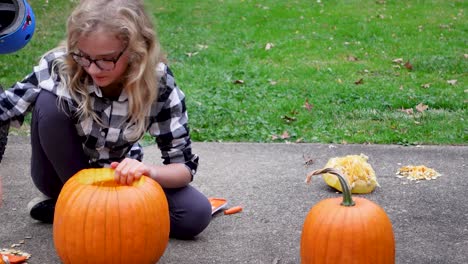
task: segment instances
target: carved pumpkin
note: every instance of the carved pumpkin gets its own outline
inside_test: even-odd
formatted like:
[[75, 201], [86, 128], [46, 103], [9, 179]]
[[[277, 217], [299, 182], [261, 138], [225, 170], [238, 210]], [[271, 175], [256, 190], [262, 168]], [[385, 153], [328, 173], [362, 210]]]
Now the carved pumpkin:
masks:
[[326, 169], [314, 171], [308, 174], [308, 180], [314, 175], [329, 173], [336, 175], [340, 181], [343, 189], [343, 198], [330, 198], [318, 202], [308, 213], [303, 226], [300, 248], [301, 264], [320, 263], [339, 264], [344, 263], [367, 264], [395, 264], [395, 248], [394, 235], [391, 223], [386, 213], [380, 206], [369, 200], [357, 197], [353, 199], [348, 185], [344, 177], [336, 169], [326, 168]]
[[64, 263], [152, 263], [156, 263], [165, 251], [169, 238], [169, 214], [167, 201], [164, 192], [158, 183], [146, 176], [142, 177], [130, 186], [114, 182], [114, 173], [112, 169], [103, 168], [101, 169], [86, 169], [79, 172], [67, 181], [60, 194], [56, 204], [53, 227], [54, 244], [59, 256]]

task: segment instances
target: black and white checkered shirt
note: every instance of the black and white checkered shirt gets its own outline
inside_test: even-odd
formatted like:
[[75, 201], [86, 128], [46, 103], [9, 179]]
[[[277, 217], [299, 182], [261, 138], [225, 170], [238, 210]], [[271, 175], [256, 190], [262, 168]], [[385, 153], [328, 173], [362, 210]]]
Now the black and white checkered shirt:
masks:
[[[125, 120], [129, 107], [128, 97], [124, 89], [118, 100], [110, 100], [102, 96], [101, 90], [94, 85], [89, 85], [88, 90], [91, 97], [94, 111], [105, 125], [104, 127], [90, 118], [83, 120], [74, 119], [75, 124], [78, 134], [81, 138], [85, 153], [89, 156], [91, 166], [105, 167], [114, 161], [120, 161], [126, 157], [142, 160], [143, 156], [143, 149], [139, 143], [128, 141], [125, 136], [132, 128], [124, 129], [128, 124]], [[157, 101], [153, 103], [150, 113], [146, 118], [150, 121], [146, 131], [154, 137], [161, 151], [164, 164], [177, 163], [184, 163], [194, 176], [198, 166], [198, 156], [192, 153], [184, 94], [176, 85], [172, 72], [165, 64], [160, 63], [156, 72], [160, 78], [159, 87], [159, 95]], [[21, 125], [24, 119], [24, 115], [31, 110], [39, 93], [43, 89], [63, 97], [72, 106], [78, 105], [71, 98], [67, 89], [60, 85], [56, 77], [51, 76], [52, 63], [58, 58], [65, 55], [65, 51], [54, 51], [45, 56], [28, 76], [0, 95], [0, 120], [9, 120], [14, 121]]]

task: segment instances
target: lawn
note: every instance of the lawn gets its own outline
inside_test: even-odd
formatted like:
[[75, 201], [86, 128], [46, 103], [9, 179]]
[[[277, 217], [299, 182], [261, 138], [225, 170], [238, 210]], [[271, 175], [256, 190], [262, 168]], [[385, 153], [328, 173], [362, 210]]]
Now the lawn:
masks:
[[[292, 142], [402, 144], [464, 144], [468, 142], [466, 121], [468, 52], [467, 48], [468, 28], [466, 21], [467, 1], [428, 0], [392, 1], [374, 0], [350, 1], [303, 0], [299, 1], [273, 0], [258, 1], [238, 0], [177, 1], [147, 0], [146, 4], [156, 23], [160, 41], [167, 54], [178, 84], [186, 94], [193, 140], [199, 141]], [[25, 49], [15, 54], [1, 57], [0, 66], [2, 72], [0, 83], [7, 87], [28, 73], [41, 54], [58, 43], [65, 35], [65, 15], [77, 1], [36, 1], [31, 1], [37, 16], [37, 30], [33, 40]]]

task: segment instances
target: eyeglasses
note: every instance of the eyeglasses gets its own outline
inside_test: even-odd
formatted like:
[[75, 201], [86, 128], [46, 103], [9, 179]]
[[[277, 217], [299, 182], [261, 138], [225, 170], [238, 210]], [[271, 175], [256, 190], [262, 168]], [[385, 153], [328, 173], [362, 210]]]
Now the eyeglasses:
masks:
[[118, 55], [118, 56], [113, 59], [93, 59], [91, 58], [87, 55], [83, 55], [72, 52], [70, 54], [75, 62], [81, 66], [85, 68], [86, 68], [90, 67], [93, 62], [100, 70], [106, 71], [110, 71], [114, 69], [116, 65], [116, 64], [127, 48], [126, 46]]

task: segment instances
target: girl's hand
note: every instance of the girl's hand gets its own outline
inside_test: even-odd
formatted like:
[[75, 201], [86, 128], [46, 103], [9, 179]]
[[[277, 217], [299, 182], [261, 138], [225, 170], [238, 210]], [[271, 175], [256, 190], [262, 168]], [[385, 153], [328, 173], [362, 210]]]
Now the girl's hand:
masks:
[[135, 181], [139, 180], [142, 175], [150, 176], [151, 171], [150, 167], [139, 161], [134, 159], [126, 158], [120, 162], [111, 162], [111, 166], [115, 171], [115, 175], [114, 177], [116, 182], [123, 184], [131, 185]]

